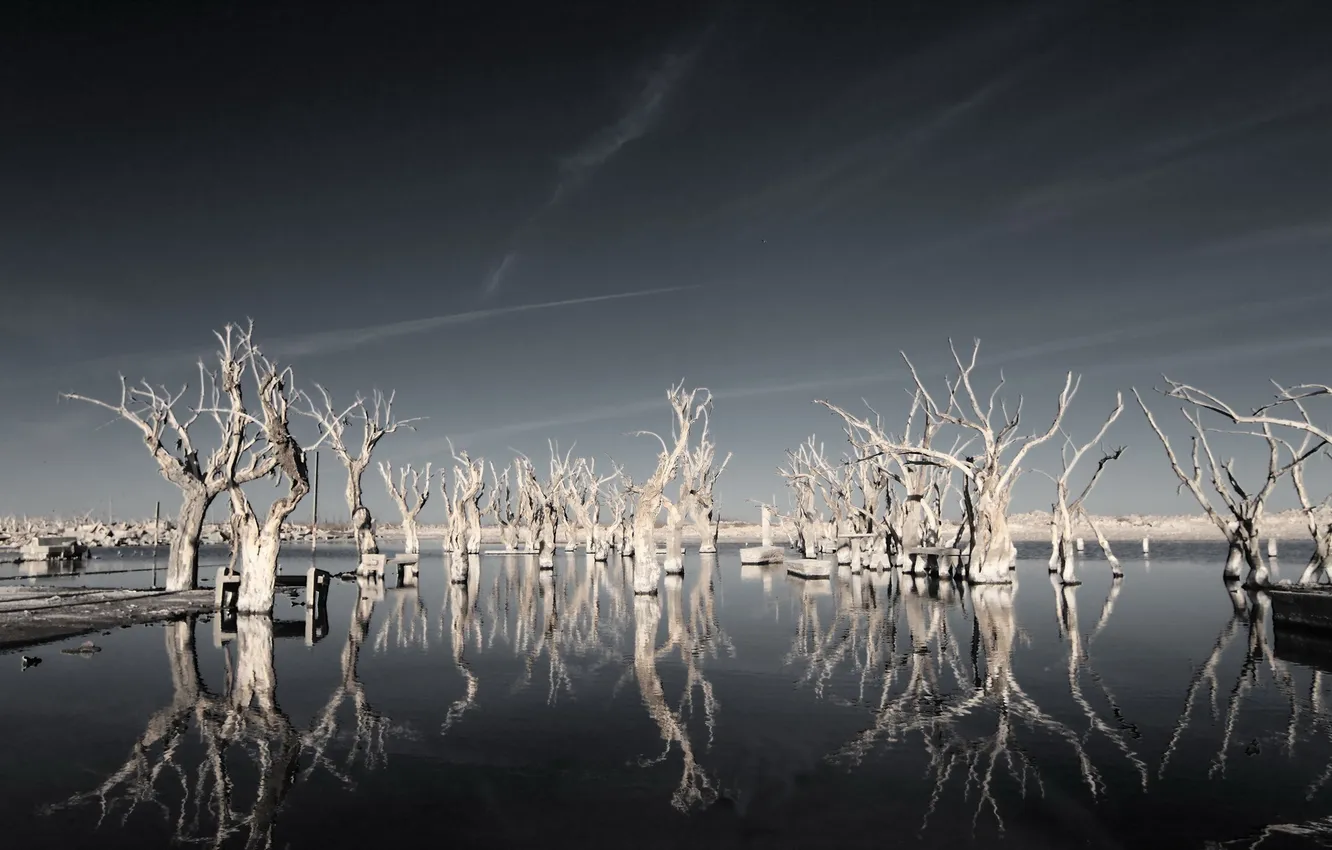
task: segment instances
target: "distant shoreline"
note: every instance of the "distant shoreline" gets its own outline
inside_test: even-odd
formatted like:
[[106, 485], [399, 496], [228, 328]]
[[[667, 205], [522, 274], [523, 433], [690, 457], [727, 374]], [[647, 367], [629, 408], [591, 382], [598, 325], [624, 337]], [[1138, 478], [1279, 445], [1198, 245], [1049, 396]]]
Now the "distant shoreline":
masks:
[[[154, 526], [151, 520], [108, 523], [87, 520], [79, 521], [28, 517], [31, 531], [25, 531], [23, 523], [11, 518], [0, 522], [0, 549], [16, 547], [35, 534], [45, 536], [74, 535], [93, 546], [150, 545], [154, 536]], [[1158, 540], [1193, 541], [1223, 541], [1221, 533], [1205, 515], [1131, 515], [1092, 517], [1105, 536], [1112, 543], [1140, 542], [1143, 537]], [[1279, 540], [1308, 541], [1310, 537], [1304, 514], [1298, 511], [1272, 512], [1264, 517], [1262, 537]], [[1009, 516], [1010, 534], [1019, 542], [1050, 541], [1050, 513], [1031, 512]], [[719, 541], [734, 543], [758, 542], [761, 537], [761, 525], [723, 520], [718, 535]], [[334, 540], [351, 535], [347, 522], [329, 522], [318, 524], [319, 538]], [[284, 535], [289, 541], [309, 539], [310, 523], [295, 522], [287, 525]], [[389, 540], [400, 539], [403, 533], [398, 522], [377, 523], [376, 536]], [[445, 536], [445, 527], [435, 524], [423, 524], [417, 529], [421, 539], [439, 539]], [[221, 543], [222, 523], [207, 523], [204, 530], [203, 543]], [[1074, 526], [1074, 534], [1082, 537], [1088, 546], [1095, 546], [1095, 535], [1084, 522]], [[482, 526], [483, 543], [500, 543], [497, 526]], [[783, 545], [787, 539], [779, 523], [774, 522], [772, 532], [775, 542]], [[681, 529], [684, 540], [697, 541], [699, 536], [691, 523]], [[165, 516], [158, 534], [162, 546], [168, 543], [168, 522]], [[951, 538], [957, 526], [945, 522], [944, 537]]]

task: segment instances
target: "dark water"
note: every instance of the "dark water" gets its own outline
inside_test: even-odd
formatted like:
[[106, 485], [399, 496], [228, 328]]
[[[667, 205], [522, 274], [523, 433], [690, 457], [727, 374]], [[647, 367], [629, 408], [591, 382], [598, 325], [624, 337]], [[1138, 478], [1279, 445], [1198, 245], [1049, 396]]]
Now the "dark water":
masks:
[[[418, 588], [333, 585], [326, 636], [307, 647], [304, 609], [280, 595], [273, 621], [243, 618], [226, 634], [213, 619], [114, 630], [94, 638], [103, 651], [87, 658], [59, 653], [83, 639], [28, 650], [44, 663], [22, 672], [17, 655], [0, 656], [0, 814], [6, 848], [148, 847], [183, 841], [218, 846], [329, 847], [427, 837], [456, 846], [815, 847], [924, 846], [1103, 847], [1313, 847], [1332, 843], [1320, 821], [1332, 813], [1332, 711], [1323, 674], [1290, 657], [1290, 643], [1270, 630], [1264, 596], [1228, 595], [1220, 580], [1220, 548], [1160, 543], [1149, 564], [1129, 556], [1125, 579], [1112, 585], [1105, 562], [1092, 557], [1080, 567], [1085, 585], [1060, 591], [1050, 584], [1040, 546], [1023, 547], [1016, 588], [966, 588], [871, 573], [806, 584], [775, 568], [741, 568], [733, 546], [707, 561], [688, 555], [684, 580], [666, 578], [658, 598], [634, 598], [622, 566], [561, 555], [552, 574], [525, 557], [482, 556], [465, 587], [448, 585], [445, 559], [434, 549], [425, 556]], [[150, 552], [103, 556], [80, 575], [27, 577], [15, 566], [4, 567], [0, 581], [146, 586], [152, 583]], [[317, 565], [334, 572], [352, 568], [351, 552], [323, 550]], [[293, 550], [284, 568], [303, 571], [310, 555]], [[1283, 573], [1303, 565], [1292, 550]]]

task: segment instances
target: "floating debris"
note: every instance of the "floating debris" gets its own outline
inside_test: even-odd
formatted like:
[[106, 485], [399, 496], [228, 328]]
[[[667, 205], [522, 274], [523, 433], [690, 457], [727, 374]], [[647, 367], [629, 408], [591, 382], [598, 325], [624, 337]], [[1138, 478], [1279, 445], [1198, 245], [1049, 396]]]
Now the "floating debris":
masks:
[[41, 657], [23, 655], [21, 658], [21, 670], [26, 670], [32, 667], [39, 665], [42, 661]]
[[101, 651], [100, 647], [96, 646], [91, 640], [83, 642], [79, 647], [68, 648], [64, 648], [60, 651], [64, 654], [77, 655], [90, 655]]

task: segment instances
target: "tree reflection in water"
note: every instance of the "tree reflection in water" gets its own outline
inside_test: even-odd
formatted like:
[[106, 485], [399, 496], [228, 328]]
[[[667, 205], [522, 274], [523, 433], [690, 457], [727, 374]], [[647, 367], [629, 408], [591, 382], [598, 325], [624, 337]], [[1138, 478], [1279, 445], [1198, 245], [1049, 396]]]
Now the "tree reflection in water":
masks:
[[[98, 824], [119, 813], [122, 827], [139, 808], [155, 807], [173, 827], [173, 841], [219, 845], [236, 841], [247, 847], [270, 848], [277, 816], [294, 783], [322, 770], [344, 785], [352, 785], [350, 771], [360, 760], [370, 770], [385, 765], [385, 741], [390, 729], [388, 721], [370, 706], [355, 669], [377, 599], [373, 581], [361, 586], [341, 660], [341, 680], [306, 732], [297, 728], [279, 706], [274, 659], [274, 621], [268, 616], [237, 616], [235, 640], [224, 647], [226, 678], [220, 695], [209, 688], [198, 668], [195, 618], [165, 624], [166, 651], [173, 692], [172, 702], [149, 717], [143, 733], [135, 740], [126, 763], [95, 788], [43, 809], [46, 814], [94, 804], [100, 808]], [[340, 738], [339, 709], [349, 698], [354, 708], [354, 724], [347, 732], [348, 754], [340, 765], [329, 750]], [[203, 750], [196, 766], [189, 766], [194, 739]], [[254, 787], [253, 796], [242, 791]]]
[[[869, 675], [881, 677], [873, 724], [829, 757], [832, 762], [855, 767], [874, 753], [912, 739], [919, 740], [927, 754], [930, 796], [920, 828], [923, 833], [954, 781], [960, 781], [963, 801], [974, 800], [973, 828], [987, 811], [1002, 832], [1005, 822], [997, 791], [1000, 778], [1006, 774], [1024, 800], [1030, 791], [1044, 796], [1046, 788], [1024, 732], [1051, 736], [1070, 750], [1090, 795], [1101, 796], [1107, 787], [1086, 746], [1094, 732], [1114, 743], [1146, 785], [1148, 768], [1131, 747], [1113, 697], [1092, 668], [1088, 650], [1092, 638], [1084, 638], [1077, 619], [1076, 588], [1057, 588], [1058, 617], [1068, 652], [1067, 672], [1069, 692], [1087, 722], [1082, 733], [1048, 713], [1021, 684], [1013, 668], [1013, 650], [1020, 635], [1013, 602], [1018, 585], [974, 585], [965, 591], [950, 581], [900, 575], [897, 585], [882, 602], [872, 596], [856, 605], [855, 587], [841, 588], [837, 622], [811, 647], [808, 637], [797, 636], [823, 668], [822, 678], [832, 675], [828, 668], [847, 657], [860, 678], [862, 695]], [[950, 610], [964, 611], [969, 596], [973, 634], [968, 659], [960, 651], [949, 621]], [[1103, 718], [1083, 691], [1084, 676], [1096, 683], [1120, 728]], [[1112, 612], [1117, 588], [1112, 586], [1095, 633], [1104, 628]], [[897, 650], [899, 613], [905, 621], [908, 649], [903, 654]], [[848, 655], [847, 645], [858, 646], [862, 651]]]

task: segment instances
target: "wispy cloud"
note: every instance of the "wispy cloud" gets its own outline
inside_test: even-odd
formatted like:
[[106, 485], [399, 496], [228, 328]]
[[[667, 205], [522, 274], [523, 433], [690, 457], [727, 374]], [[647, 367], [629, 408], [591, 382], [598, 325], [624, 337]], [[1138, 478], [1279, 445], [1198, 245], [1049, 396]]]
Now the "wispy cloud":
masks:
[[488, 277], [485, 290], [487, 296], [497, 291], [503, 280], [519, 257], [516, 249], [510, 249]]
[[[1235, 317], [1229, 307], [1143, 321], [1109, 330], [1050, 339], [1022, 347], [995, 351], [982, 348], [979, 364], [987, 369], [1040, 359], [1053, 355], [1160, 337], [1164, 333], [1211, 325]], [[888, 359], [883, 368], [868, 372], [732, 387], [713, 387], [713, 398], [720, 401], [807, 392], [823, 392], [841, 387], [855, 387], [906, 379], [910, 373], [900, 360]], [[659, 395], [653, 398], [518, 422], [503, 422], [487, 428], [450, 436], [456, 445], [480, 438], [515, 435], [666, 410], [664, 399]], [[1200, 354], [1160, 355], [1172, 363], [1215, 361], [1223, 350], [1248, 357], [1332, 347], [1332, 338], [1265, 342], [1249, 345], [1200, 350]], [[1332, 301], [1332, 293], [1317, 293], [1251, 305], [1248, 317]], [[1141, 350], [1134, 347], [1126, 358], [1098, 358], [1096, 365], [1079, 371], [1085, 375], [1155, 362], [1157, 355], [1134, 356]], [[447, 445], [443, 438], [418, 444], [419, 456], [423, 458]], [[969, 341], [957, 340], [960, 353]]]
[[[455, 325], [467, 324], [503, 316], [659, 295], [696, 289], [699, 284], [689, 284], [542, 302], [481, 309], [394, 322], [337, 329], [283, 337], [270, 338], [264, 335], [262, 326], [258, 326], [258, 340], [264, 352], [272, 357], [280, 359], [315, 356], [344, 351]], [[80, 371], [98, 367], [113, 367], [129, 373], [158, 365], [179, 367], [201, 356], [207, 359], [212, 351], [197, 348], [160, 350], [102, 357], [76, 364], [75, 368]]]
[[688, 73], [712, 30], [710, 29], [688, 51], [666, 53], [649, 75], [643, 87], [616, 121], [594, 134], [578, 149], [561, 160], [558, 179], [554, 188], [545, 202], [510, 238], [510, 246], [503, 259], [487, 278], [484, 291], [488, 296], [497, 292], [520, 255], [520, 243], [527, 232], [569, 194], [585, 183], [628, 144], [647, 133], [661, 112], [670, 95]]
[[1266, 248], [1302, 245], [1332, 244], [1332, 217], [1321, 220], [1261, 229], [1224, 239], [1206, 243], [1196, 250], [1201, 255], [1225, 255]]

